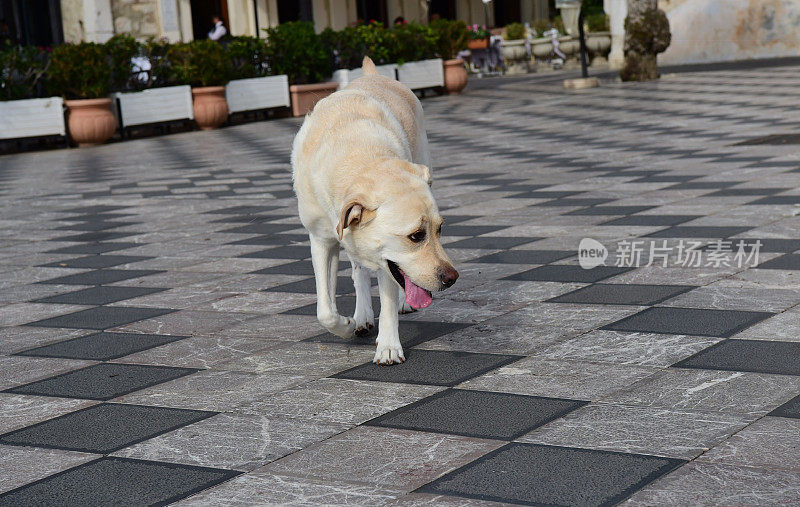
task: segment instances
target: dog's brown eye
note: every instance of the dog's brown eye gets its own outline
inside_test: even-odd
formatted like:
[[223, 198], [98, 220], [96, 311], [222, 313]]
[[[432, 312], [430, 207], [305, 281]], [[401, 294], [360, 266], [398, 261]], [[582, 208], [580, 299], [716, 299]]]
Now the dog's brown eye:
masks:
[[437, 231], [437, 235], [441, 237], [442, 225], [441, 223], [438, 227]]
[[418, 230], [408, 236], [409, 240], [410, 240], [415, 243], [419, 243], [425, 239], [426, 234], [424, 230]]

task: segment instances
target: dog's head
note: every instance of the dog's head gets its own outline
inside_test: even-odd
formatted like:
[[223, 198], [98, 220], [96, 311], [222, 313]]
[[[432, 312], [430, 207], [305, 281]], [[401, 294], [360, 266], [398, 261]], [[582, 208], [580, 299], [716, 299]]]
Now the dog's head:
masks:
[[455, 283], [458, 275], [441, 244], [441, 232], [443, 223], [429, 186], [430, 181], [428, 169], [424, 166], [397, 160], [391, 162], [395, 169], [388, 172], [394, 177], [381, 180], [361, 182], [349, 191], [341, 210], [337, 230], [340, 240], [350, 255], [363, 265], [374, 270], [382, 269], [388, 272], [406, 292], [406, 300], [412, 307], [424, 307], [430, 305], [430, 292], [446, 289]]

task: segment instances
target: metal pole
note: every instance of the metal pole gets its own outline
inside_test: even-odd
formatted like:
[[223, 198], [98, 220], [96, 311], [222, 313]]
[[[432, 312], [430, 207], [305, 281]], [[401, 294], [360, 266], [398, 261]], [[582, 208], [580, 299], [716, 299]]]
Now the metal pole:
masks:
[[255, 37], [259, 39], [259, 30], [258, 9], [258, 0], [253, 0], [254, 13], [255, 31]]
[[581, 5], [578, 18], [579, 28], [580, 52], [581, 59], [582, 77], [586, 78], [588, 77], [586, 51], [586, 46], [584, 28], [584, 10]]

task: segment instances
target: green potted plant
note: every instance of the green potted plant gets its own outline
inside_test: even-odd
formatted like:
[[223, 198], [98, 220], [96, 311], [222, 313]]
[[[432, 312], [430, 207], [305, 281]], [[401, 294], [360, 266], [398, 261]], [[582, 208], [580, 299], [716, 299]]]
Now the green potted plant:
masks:
[[491, 33], [487, 29], [485, 25], [482, 26], [475, 24], [468, 27], [469, 33], [468, 49], [472, 50], [488, 48]]
[[603, 12], [596, 12], [598, 13], [587, 14], [585, 18], [585, 28], [587, 32], [586, 41], [587, 50], [592, 58], [591, 63], [592, 66], [604, 65], [608, 62], [607, 57], [610, 51], [611, 43], [611, 35], [609, 29], [609, 20], [607, 15]]
[[504, 29], [502, 51], [505, 68], [505, 72], [509, 74], [516, 74], [527, 73], [530, 69], [530, 53], [526, 47], [526, 43], [528, 38], [526, 27], [520, 23], [516, 22], [507, 25]]
[[49, 63], [49, 49], [30, 46], [11, 46], [4, 50], [0, 50], [0, 117], [9, 121], [0, 121], [0, 139], [11, 139], [66, 134], [63, 110], [63, 99], [59, 97], [38, 98], [44, 96], [43, 86]]
[[226, 84], [226, 97], [230, 113], [261, 110], [277, 107], [286, 107], [290, 105], [290, 100], [288, 88], [288, 77], [284, 75], [270, 75], [270, 62], [268, 45], [264, 39], [247, 36], [231, 37], [226, 46], [227, 53], [232, 63], [232, 79]]
[[266, 29], [268, 44], [268, 54], [273, 74], [284, 74], [288, 76], [292, 106], [292, 111], [295, 116], [301, 116], [311, 111], [318, 101], [337, 91], [338, 82], [327, 80], [332, 70], [331, 58], [321, 38], [315, 31], [312, 23], [303, 21], [285, 23]]
[[436, 53], [443, 59], [444, 75], [444, 87], [446, 92], [452, 94], [461, 92], [467, 84], [468, 76], [463, 60], [457, 57], [459, 52], [467, 48], [468, 41], [470, 37], [466, 24], [460, 20], [437, 19], [431, 22], [431, 27], [435, 34], [435, 43]]
[[110, 109], [111, 101], [108, 97], [112, 82], [112, 75], [105, 46], [100, 44], [85, 42], [77, 44], [62, 44], [52, 50], [46, 87], [54, 93], [64, 97], [68, 112], [67, 124], [70, 136], [79, 147], [101, 144], [108, 140], [116, 130], [116, 121]]
[[171, 81], [176, 84], [183, 84], [192, 86], [192, 94], [195, 120], [200, 128], [204, 130], [213, 129], [218, 127], [228, 119], [228, 106], [225, 95], [225, 85], [229, 80], [231, 73], [231, 62], [224, 48], [220, 43], [207, 39], [171, 45], [167, 51], [166, 58], [169, 63]]
[[379, 74], [395, 79], [396, 75], [398, 51], [396, 47], [398, 43], [395, 37], [396, 31], [387, 29], [380, 22], [358, 24], [336, 31], [329, 28], [323, 31], [320, 36], [327, 52], [331, 57], [334, 69], [332, 79], [338, 83], [340, 88], [345, 86], [350, 82], [362, 76], [361, 66], [365, 56], [369, 56], [373, 61]]

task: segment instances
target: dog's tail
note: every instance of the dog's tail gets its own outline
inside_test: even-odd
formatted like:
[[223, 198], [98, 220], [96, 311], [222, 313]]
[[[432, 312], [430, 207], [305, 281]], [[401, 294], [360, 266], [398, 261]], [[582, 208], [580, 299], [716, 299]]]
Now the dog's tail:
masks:
[[378, 75], [377, 69], [373, 61], [369, 56], [365, 56], [362, 63], [362, 69], [364, 75]]

